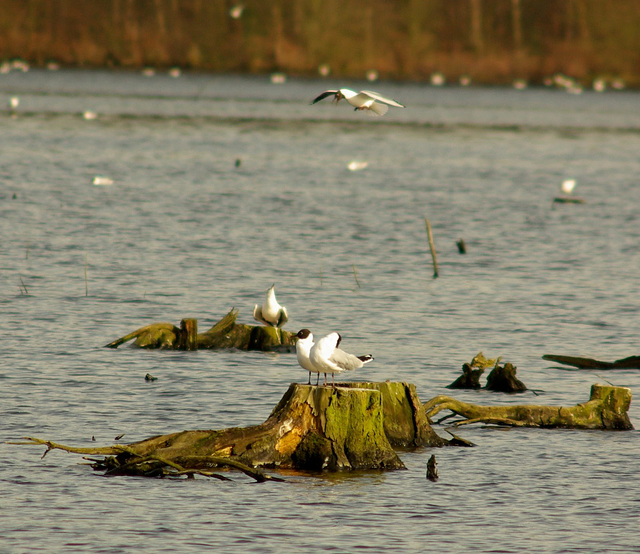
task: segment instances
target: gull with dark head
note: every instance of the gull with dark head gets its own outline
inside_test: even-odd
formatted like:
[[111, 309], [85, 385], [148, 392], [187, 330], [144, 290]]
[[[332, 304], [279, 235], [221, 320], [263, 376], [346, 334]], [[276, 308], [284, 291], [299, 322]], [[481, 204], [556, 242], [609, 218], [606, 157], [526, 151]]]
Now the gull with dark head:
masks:
[[343, 99], [353, 106], [355, 110], [367, 110], [369, 114], [384, 115], [388, 110], [390, 106], [404, 108], [405, 106], [394, 100], [385, 97], [376, 92], [370, 91], [364, 91], [356, 92], [346, 88], [336, 90], [327, 90], [315, 98], [312, 102], [312, 105], [328, 97], [333, 96], [336, 103]]
[[309, 329], [306, 328], [299, 331], [296, 335], [297, 339], [296, 348], [297, 359], [300, 366], [309, 372], [308, 384], [310, 385], [311, 373], [317, 373], [318, 376], [316, 385], [318, 385], [320, 372], [310, 361], [310, 350], [314, 345], [313, 336]]
[[253, 316], [256, 320], [268, 326], [277, 327], [282, 327], [288, 320], [288, 314], [286, 308], [277, 302], [275, 294], [275, 284], [268, 289], [265, 301], [261, 306], [256, 304], [254, 307]]
[[340, 333], [334, 332], [322, 338], [311, 347], [309, 355], [310, 362], [317, 372], [321, 372], [325, 374], [325, 380], [324, 384], [326, 385], [326, 373], [332, 374], [332, 386], [335, 387], [334, 374], [357, 369], [374, 359], [372, 355], [356, 356], [346, 352], [338, 348], [341, 341]]

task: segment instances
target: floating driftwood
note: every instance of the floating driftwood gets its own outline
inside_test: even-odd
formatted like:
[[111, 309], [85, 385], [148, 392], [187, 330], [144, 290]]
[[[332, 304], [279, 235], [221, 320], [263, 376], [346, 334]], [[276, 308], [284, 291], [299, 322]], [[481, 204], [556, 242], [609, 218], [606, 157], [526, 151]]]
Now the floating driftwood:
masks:
[[558, 197], [555, 197], [554, 200], [555, 203], [563, 203], [582, 204], [586, 202], [583, 198], [572, 196], [562, 196]]
[[632, 356], [611, 362], [597, 360], [589, 358], [547, 354], [542, 356], [543, 359], [559, 363], [576, 367], [580, 369], [597, 369], [601, 370], [620, 369], [640, 369], [640, 356]]
[[295, 344], [295, 334], [276, 327], [258, 326], [237, 323], [238, 310], [232, 309], [219, 321], [208, 330], [203, 333], [198, 333], [197, 319], [182, 319], [180, 327], [165, 322], [150, 324], [115, 340], [104, 346], [112, 348], [116, 348], [122, 344], [135, 339], [134, 346], [151, 349], [170, 349], [185, 350], [208, 349], [227, 349], [232, 348], [244, 350], [277, 351], [289, 351], [293, 349]]
[[405, 467], [393, 447], [422, 446], [441, 446], [449, 444], [431, 429], [413, 384], [386, 382], [382, 383], [354, 383], [338, 384], [336, 388], [329, 387], [292, 384], [264, 423], [249, 427], [218, 430], [193, 430], [152, 437], [136, 443], [103, 447], [75, 448], [36, 438], [28, 438], [28, 444], [44, 444], [49, 449], [59, 449], [79, 454], [106, 456], [100, 460], [92, 460], [94, 469], [113, 475], [133, 475], [154, 477], [198, 474], [221, 478], [213, 471], [222, 467], [237, 468], [260, 481], [269, 478], [255, 468], [272, 468], [302, 470], [401, 469]]
[[453, 424], [460, 425], [481, 422], [490, 424], [529, 427], [616, 430], [633, 430], [628, 414], [631, 398], [631, 391], [627, 388], [594, 384], [591, 389], [591, 396], [588, 402], [570, 407], [524, 405], [489, 406], [481, 406], [462, 402], [447, 396], [438, 396], [423, 404], [429, 421], [438, 413], [444, 410], [449, 410], [465, 418]]

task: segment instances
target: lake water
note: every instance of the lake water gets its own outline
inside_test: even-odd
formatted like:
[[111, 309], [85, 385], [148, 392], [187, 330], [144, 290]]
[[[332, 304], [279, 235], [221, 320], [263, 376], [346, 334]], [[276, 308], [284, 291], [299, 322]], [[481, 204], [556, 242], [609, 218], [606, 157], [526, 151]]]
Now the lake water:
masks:
[[[251, 323], [252, 309], [273, 282], [290, 315], [289, 331], [308, 327], [318, 336], [339, 329], [345, 350], [375, 355], [375, 361], [347, 378], [354, 380], [397, 380], [415, 383], [422, 401], [444, 393], [473, 403], [571, 405], [587, 401], [592, 383], [608, 382], [640, 391], [640, 371], [571, 371], [541, 360], [543, 353], [566, 354], [613, 360], [639, 353], [640, 187], [640, 93], [628, 91], [574, 95], [547, 89], [441, 88], [401, 83], [350, 83], [352, 88], [373, 88], [408, 105], [377, 119], [330, 102], [308, 105], [316, 94], [339, 83], [299, 79], [275, 86], [265, 77], [187, 75], [145, 77], [136, 73], [37, 70], [0, 76], [0, 101], [19, 95], [17, 113], [0, 117], [0, 297], [3, 350], [0, 366], [0, 552], [308, 552], [401, 551], [424, 552], [638, 552], [640, 445], [638, 433], [463, 427], [457, 433], [477, 444], [475, 448], [424, 449], [400, 453], [408, 471], [285, 476], [287, 482], [258, 484], [233, 473], [233, 482], [107, 478], [85, 466], [81, 457], [54, 450], [41, 460], [45, 448], [4, 444], [30, 435], [76, 446], [108, 445], [124, 432], [123, 443], [186, 429], [215, 429], [261, 423], [293, 381], [307, 382], [292, 354], [144, 351], [124, 346], [112, 351], [103, 345], [145, 324], [195, 317], [204, 331], [234, 306], [242, 322]], [[445, 389], [460, 373], [461, 365], [480, 351], [518, 366], [518, 377], [536, 391], [515, 395]], [[554, 204], [564, 178], [578, 180], [574, 193], [584, 204]], [[430, 218], [441, 276], [434, 280], [424, 218]], [[440, 478], [435, 484], [425, 479], [427, 459], [435, 452]], [[629, 410], [634, 427], [640, 428], [638, 396]], [[93, 186], [96, 175], [114, 179], [111, 186]], [[350, 161], [369, 162], [362, 171], [348, 171]], [[455, 243], [462, 237], [468, 254], [459, 254]], [[95, 111], [97, 119], [82, 119], [86, 110]]]

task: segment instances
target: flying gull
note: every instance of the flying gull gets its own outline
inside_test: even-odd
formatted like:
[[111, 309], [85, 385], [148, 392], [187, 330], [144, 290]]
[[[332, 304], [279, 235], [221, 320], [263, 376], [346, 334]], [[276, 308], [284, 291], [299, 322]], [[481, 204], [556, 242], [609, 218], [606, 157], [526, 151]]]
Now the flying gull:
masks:
[[334, 96], [334, 100], [337, 104], [341, 99], [346, 99], [348, 103], [354, 106], [355, 110], [368, 110], [370, 114], [383, 115], [387, 112], [389, 106], [404, 108], [405, 106], [394, 100], [386, 98], [378, 93], [371, 91], [364, 91], [356, 92], [345, 88], [337, 90], [327, 90], [315, 98], [312, 103], [312, 105], [330, 96]]

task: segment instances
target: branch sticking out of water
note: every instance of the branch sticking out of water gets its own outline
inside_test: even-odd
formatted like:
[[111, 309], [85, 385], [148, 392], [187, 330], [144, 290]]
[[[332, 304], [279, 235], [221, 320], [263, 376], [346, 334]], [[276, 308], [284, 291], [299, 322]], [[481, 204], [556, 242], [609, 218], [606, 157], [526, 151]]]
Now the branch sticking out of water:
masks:
[[428, 240], [432, 257], [433, 265], [434, 269], [434, 273], [433, 277], [436, 278], [439, 276], [437, 261], [437, 255], [434, 243], [433, 238], [431, 227], [428, 218], [425, 218], [426, 228]]

